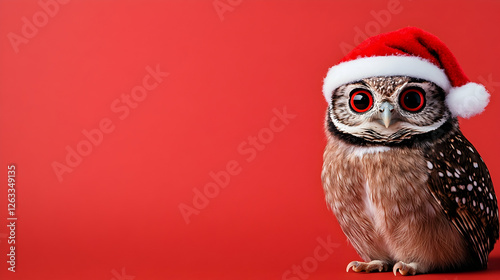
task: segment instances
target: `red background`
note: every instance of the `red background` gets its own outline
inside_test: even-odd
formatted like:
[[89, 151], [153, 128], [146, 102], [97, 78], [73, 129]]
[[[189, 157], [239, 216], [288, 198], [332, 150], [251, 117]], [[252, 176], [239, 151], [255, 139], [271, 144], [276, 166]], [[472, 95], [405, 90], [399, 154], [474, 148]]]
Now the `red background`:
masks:
[[[0, 171], [0, 243], [0, 279], [128, 279], [234, 279], [280, 279], [294, 265], [308, 264], [307, 279], [388, 279], [392, 274], [358, 274], [345, 272], [346, 263], [359, 258], [347, 241], [325, 203], [320, 178], [324, 144], [323, 121], [326, 105], [321, 92], [322, 79], [328, 68], [343, 57], [342, 47], [354, 44], [361, 37], [413, 25], [438, 35], [454, 53], [471, 80], [484, 83], [492, 94], [490, 105], [482, 115], [461, 122], [463, 132], [481, 153], [490, 170], [495, 186], [500, 187], [499, 140], [500, 76], [498, 65], [500, 58], [500, 1], [416, 1], [404, 0], [358, 1], [282, 1], [219, 0], [230, 7], [218, 15], [213, 0], [167, 1], [72, 1], [61, 5], [45, 23], [38, 1], [4, 1], [0, 3]], [[99, 128], [99, 123], [107, 117], [115, 128], [59, 181], [52, 166], [55, 161], [66, 165], [67, 146], [74, 149], [87, 138], [81, 132]], [[208, 205], [191, 216], [187, 225], [178, 207], [183, 203], [192, 207], [195, 191], [214, 181], [209, 173], [224, 170], [229, 161], [239, 163], [239, 174], [230, 176], [229, 184], [208, 200]], [[17, 192], [16, 273], [7, 271], [7, 167], [16, 163]], [[124, 117], [110, 109], [114, 101], [143, 83], [147, 66], [154, 67], [170, 74]], [[490, 256], [489, 270], [475, 273], [423, 275], [420, 279], [498, 279], [500, 272], [500, 245]], [[12, 33], [22, 36], [25, 16], [31, 23], [35, 14], [40, 26], [32, 37], [16, 45], [9, 39]], [[335, 243], [336, 247], [324, 261], [313, 261], [319, 238]], [[278, 130], [269, 123], [276, 117], [273, 108], [296, 116]], [[249, 149], [251, 139], [256, 136], [261, 145], [251, 157]], [[302, 279], [292, 273], [288, 279]]]

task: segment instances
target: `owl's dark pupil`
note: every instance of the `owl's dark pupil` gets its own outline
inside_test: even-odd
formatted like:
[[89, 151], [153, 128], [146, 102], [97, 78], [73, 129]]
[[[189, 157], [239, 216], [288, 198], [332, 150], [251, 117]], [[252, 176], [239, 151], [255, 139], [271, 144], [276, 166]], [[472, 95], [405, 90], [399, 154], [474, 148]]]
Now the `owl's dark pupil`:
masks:
[[370, 105], [370, 100], [366, 93], [359, 93], [354, 96], [353, 97], [353, 104], [356, 109], [361, 110], [366, 110]]
[[361, 93], [360, 94], [356, 94], [356, 96], [354, 96], [354, 104], [356, 107], [357, 108], [361, 110], [365, 109], [368, 107], [369, 101], [368, 96], [365, 95], [367, 94]]
[[352, 90], [350, 97], [350, 105], [351, 109], [358, 113], [363, 113], [369, 111], [373, 104], [373, 98], [371, 94], [367, 90], [361, 89], [357, 89], [353, 91]]
[[410, 91], [404, 96], [404, 100], [403, 101], [406, 106], [407, 107], [411, 109], [415, 109], [419, 107], [422, 102], [421, 97], [419, 93], [415, 91]]
[[400, 99], [400, 104], [403, 109], [410, 112], [415, 113], [419, 112], [420, 111], [424, 108], [425, 104], [425, 92], [423, 92], [423, 90], [416, 88], [411, 88], [406, 90], [401, 94]]

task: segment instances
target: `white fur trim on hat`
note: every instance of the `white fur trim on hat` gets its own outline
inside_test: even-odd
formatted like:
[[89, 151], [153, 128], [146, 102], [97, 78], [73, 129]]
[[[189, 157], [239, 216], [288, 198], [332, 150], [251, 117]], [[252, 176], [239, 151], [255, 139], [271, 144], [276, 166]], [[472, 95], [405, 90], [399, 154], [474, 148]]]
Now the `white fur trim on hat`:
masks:
[[324, 80], [323, 87], [323, 93], [328, 103], [330, 103], [332, 93], [335, 89], [344, 84], [358, 81], [365, 78], [381, 76], [408, 76], [422, 79], [433, 82], [439, 86], [447, 92], [451, 87], [450, 81], [444, 71], [437, 66], [425, 59], [414, 56], [375, 56], [371, 57], [364, 57], [344, 62], [330, 68]]
[[489, 94], [483, 85], [475, 83], [470, 82], [460, 87], [452, 88], [449, 92], [446, 98], [446, 103], [449, 109], [454, 116], [459, 116], [464, 118], [468, 118], [478, 114], [482, 113], [489, 102]]

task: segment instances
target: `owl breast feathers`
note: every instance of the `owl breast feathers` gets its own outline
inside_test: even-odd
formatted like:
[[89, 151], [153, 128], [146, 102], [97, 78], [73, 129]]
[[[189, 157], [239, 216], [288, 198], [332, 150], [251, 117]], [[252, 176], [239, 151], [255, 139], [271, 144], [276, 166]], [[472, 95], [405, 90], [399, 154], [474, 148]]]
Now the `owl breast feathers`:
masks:
[[489, 254], [499, 236], [499, 226], [497, 201], [488, 169], [476, 149], [461, 133], [457, 120], [446, 107], [444, 90], [432, 82], [404, 76], [371, 77], [340, 86], [333, 91], [326, 118], [326, 132], [328, 140], [324, 155], [322, 179], [327, 202], [334, 213], [343, 231], [363, 260], [349, 263], [346, 270], [363, 271], [392, 271], [407, 275], [440, 271], [454, 271], [486, 268]]

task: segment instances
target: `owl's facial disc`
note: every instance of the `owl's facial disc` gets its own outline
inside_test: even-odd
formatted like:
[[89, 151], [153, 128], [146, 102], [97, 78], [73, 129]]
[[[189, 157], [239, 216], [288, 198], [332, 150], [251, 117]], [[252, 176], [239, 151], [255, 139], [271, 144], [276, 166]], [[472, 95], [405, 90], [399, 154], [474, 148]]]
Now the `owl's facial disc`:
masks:
[[378, 77], [370, 78], [342, 86], [334, 91], [329, 109], [329, 117], [336, 129], [344, 133], [372, 142], [382, 143], [387, 142], [401, 142], [414, 136], [435, 130], [445, 123], [451, 115], [444, 102], [445, 94], [443, 90], [436, 85], [430, 82], [408, 77], [395, 76], [393, 77]]

